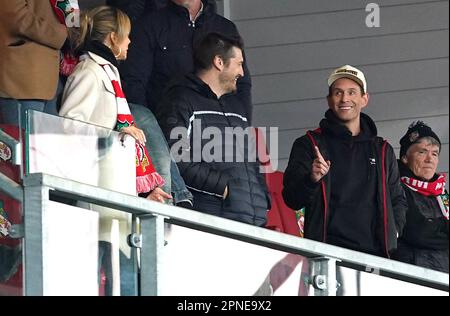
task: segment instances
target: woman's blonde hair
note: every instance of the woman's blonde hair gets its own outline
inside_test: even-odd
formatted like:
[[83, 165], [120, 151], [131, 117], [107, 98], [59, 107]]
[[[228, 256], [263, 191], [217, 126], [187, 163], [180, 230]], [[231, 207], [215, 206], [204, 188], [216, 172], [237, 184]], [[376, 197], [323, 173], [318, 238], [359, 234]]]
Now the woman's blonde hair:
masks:
[[81, 13], [80, 22], [80, 27], [78, 39], [75, 44], [75, 51], [80, 52], [88, 41], [97, 41], [104, 42], [108, 34], [112, 32], [116, 33], [119, 41], [123, 40], [129, 33], [131, 29], [131, 23], [129, 17], [122, 11], [116, 8], [108, 6], [100, 6]]

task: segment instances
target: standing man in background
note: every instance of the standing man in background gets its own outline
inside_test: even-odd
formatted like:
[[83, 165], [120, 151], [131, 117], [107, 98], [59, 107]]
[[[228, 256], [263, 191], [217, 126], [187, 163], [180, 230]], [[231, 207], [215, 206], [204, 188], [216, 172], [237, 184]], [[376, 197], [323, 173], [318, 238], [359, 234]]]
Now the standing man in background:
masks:
[[30, 109], [40, 111], [44, 111], [46, 107], [51, 108], [56, 108], [56, 92], [59, 78], [60, 50], [66, 40], [68, 32], [66, 26], [60, 23], [48, 0], [15, 0], [13, 1], [2, 1], [0, 8], [0, 113], [3, 123], [17, 125], [19, 124], [17, 99], [21, 105], [21, 117], [25, 117], [25, 110]]
[[[129, 59], [123, 63], [121, 70], [124, 80], [124, 92], [131, 103], [145, 105], [158, 117], [158, 104], [163, 96], [164, 90], [171, 79], [193, 72], [194, 68], [193, 55], [193, 47], [196, 42], [210, 32], [219, 33], [231, 38], [240, 38], [239, 32], [233, 22], [217, 14], [214, 0], [169, 0], [167, 6], [155, 12], [151, 12], [141, 17], [133, 26], [131, 37], [132, 45], [129, 52]], [[252, 112], [251, 91], [251, 81], [249, 72], [244, 62], [244, 75], [238, 82], [237, 93], [225, 97], [223, 102], [235, 104], [243, 108], [247, 119], [251, 121]], [[137, 117], [139, 113], [132, 113]]]

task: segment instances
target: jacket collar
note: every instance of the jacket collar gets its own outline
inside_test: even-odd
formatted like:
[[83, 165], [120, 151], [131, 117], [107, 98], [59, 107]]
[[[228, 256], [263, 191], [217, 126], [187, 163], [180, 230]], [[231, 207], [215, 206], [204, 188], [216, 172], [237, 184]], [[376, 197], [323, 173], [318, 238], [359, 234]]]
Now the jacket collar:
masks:
[[353, 137], [351, 132], [349, 131], [347, 127], [343, 125], [331, 110], [327, 110], [325, 114], [325, 118], [320, 122], [320, 126], [322, 131], [327, 132], [334, 135], [339, 138], [350, 141], [352, 140], [357, 141], [365, 141], [370, 140], [377, 136], [377, 129], [372, 119], [367, 115], [363, 113], [360, 114], [361, 133], [357, 136]]
[[211, 99], [218, 100], [217, 96], [211, 89], [208, 84], [207, 84], [194, 74], [192, 73], [182, 76], [173, 79], [167, 88], [166, 87], [165, 94], [172, 89], [179, 87], [187, 88], [195, 91], [205, 97]]
[[92, 52], [89, 51], [85, 53], [98, 64], [101, 65], [112, 65], [109, 61], [96, 54]]
[[[112, 65], [118, 68], [118, 62], [111, 50], [104, 44], [98, 41], [92, 41], [85, 44], [84, 51], [87, 52], [92, 58], [92, 59], [101, 65], [108, 64]], [[95, 58], [93, 56], [94, 56], [95, 54]]]
[[[190, 17], [189, 12], [185, 7], [181, 6], [170, 0], [169, 0], [168, 7], [171, 10], [177, 14], [185, 17], [190, 20]], [[209, 0], [202, 0], [202, 10], [199, 14], [197, 20], [201, 18], [202, 16], [207, 15], [214, 13], [214, 9], [212, 5], [209, 2]]]

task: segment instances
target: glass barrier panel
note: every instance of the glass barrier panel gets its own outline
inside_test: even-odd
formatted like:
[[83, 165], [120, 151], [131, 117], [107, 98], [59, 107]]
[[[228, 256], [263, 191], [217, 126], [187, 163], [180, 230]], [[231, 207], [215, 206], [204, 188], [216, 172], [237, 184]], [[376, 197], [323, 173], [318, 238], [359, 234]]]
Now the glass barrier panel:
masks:
[[448, 296], [448, 292], [442, 291], [428, 287], [423, 286], [382, 276], [373, 269], [369, 272], [359, 271], [350, 268], [342, 267], [338, 267], [337, 272], [337, 280], [339, 284], [337, 295], [340, 296]]
[[[49, 200], [43, 207], [42, 213], [43, 231], [42, 235], [43, 263], [44, 295], [50, 295], [129, 296], [137, 296], [137, 290], [137, 250], [128, 246], [127, 239], [131, 231], [126, 220], [110, 217], [105, 217], [105, 210], [112, 214], [113, 210], [80, 203], [75, 206]], [[27, 254], [27, 259], [38, 260], [40, 253], [32, 250]], [[118, 215], [123, 212], [115, 211]]]
[[[161, 259], [161, 271], [160, 275], [161, 295], [176, 296], [312, 296], [318, 295], [312, 285], [313, 265], [312, 259], [220, 236], [166, 223], [165, 242]], [[338, 285], [336, 295], [345, 296], [448, 296], [448, 292], [442, 291], [427, 287], [382, 276], [374, 271], [367, 272], [359, 271], [337, 265], [336, 276]]]
[[135, 150], [134, 139], [128, 136], [123, 137], [123, 135], [109, 129], [74, 120], [35, 111], [28, 111], [26, 138], [28, 142], [26, 150], [27, 156], [27, 173], [44, 173], [79, 182], [132, 195], [136, 195], [135, 178]]
[[[36, 111], [27, 111], [27, 117], [26, 138], [27, 142], [26, 151], [27, 164], [26, 169], [27, 174], [38, 173], [44, 173], [106, 189], [132, 195], [136, 195], [135, 143], [133, 138], [105, 128], [70, 119], [60, 117]], [[98, 260], [99, 274], [99, 295], [137, 295], [137, 271], [134, 250], [129, 247], [127, 241], [128, 236], [131, 232], [131, 215], [109, 208], [66, 199], [50, 194], [50, 209], [57, 209], [70, 211], [88, 209], [88, 213], [79, 216], [82, 218], [89, 218], [89, 213], [98, 215], [98, 248], [95, 256]], [[68, 225], [63, 239], [72, 240], [71, 234], [78, 236], [80, 232], [70, 230]], [[78, 223], [74, 216], [72, 222]]]
[[308, 258], [220, 236], [166, 223], [166, 243], [163, 251], [160, 277], [161, 295], [178, 296], [267, 296], [305, 296], [312, 295], [314, 291], [310, 289], [309, 282], [310, 266]]

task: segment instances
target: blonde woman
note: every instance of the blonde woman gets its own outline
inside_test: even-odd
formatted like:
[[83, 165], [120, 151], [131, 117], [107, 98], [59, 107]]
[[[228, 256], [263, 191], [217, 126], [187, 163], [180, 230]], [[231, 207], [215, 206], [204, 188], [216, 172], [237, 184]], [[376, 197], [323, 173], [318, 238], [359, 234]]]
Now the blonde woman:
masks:
[[[146, 138], [144, 132], [137, 127], [132, 116], [126, 99], [121, 88], [121, 82], [118, 70], [118, 60], [126, 60], [129, 43], [130, 20], [123, 12], [115, 8], [107, 6], [101, 6], [90, 10], [82, 14], [80, 18], [80, 33], [76, 48], [80, 55], [80, 61], [68, 79], [63, 94], [60, 115], [66, 117], [113, 129], [132, 136], [136, 141], [136, 192], [152, 200], [161, 202], [173, 198], [161, 189], [164, 181], [154, 168], [145, 146]], [[103, 208], [94, 208], [100, 211], [100, 239], [109, 243], [112, 219], [116, 219], [120, 221], [121, 274], [125, 270], [123, 263], [127, 261], [123, 256], [130, 257], [130, 249], [127, 244], [126, 239], [129, 229], [129, 222], [122, 217], [121, 213], [108, 211]], [[116, 189], [121, 185], [117, 178], [111, 180], [109, 189]], [[100, 258], [108, 247], [100, 247]], [[108, 284], [106, 294], [114, 293], [118, 295], [117, 291], [108, 291]], [[127, 192], [127, 188], [123, 188], [122, 192]], [[120, 278], [123, 284], [124, 278]], [[108, 281], [108, 274], [105, 267]]]

